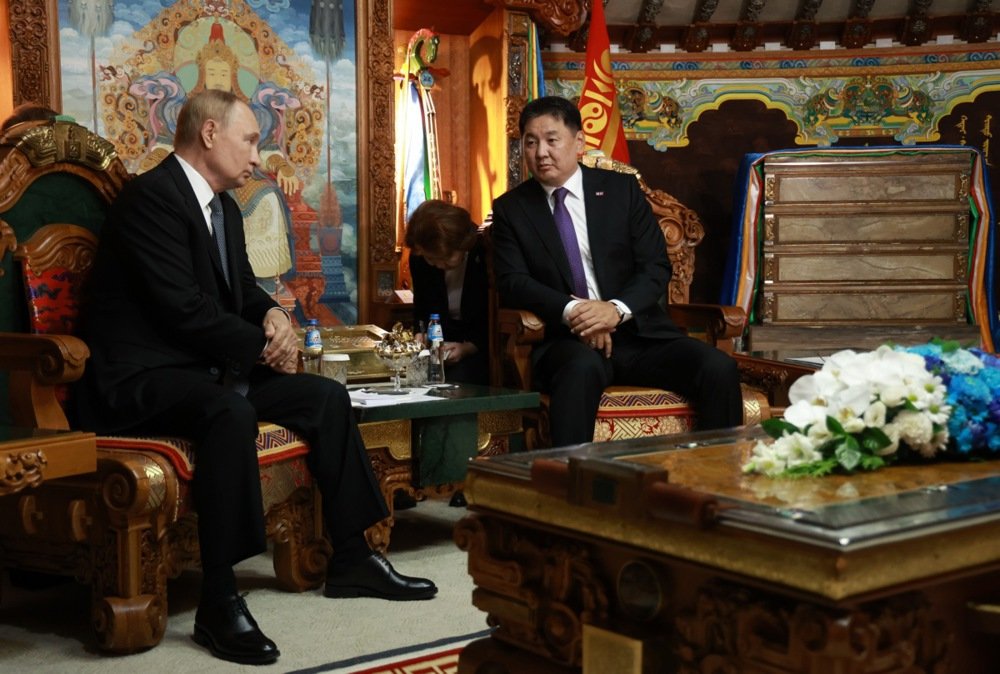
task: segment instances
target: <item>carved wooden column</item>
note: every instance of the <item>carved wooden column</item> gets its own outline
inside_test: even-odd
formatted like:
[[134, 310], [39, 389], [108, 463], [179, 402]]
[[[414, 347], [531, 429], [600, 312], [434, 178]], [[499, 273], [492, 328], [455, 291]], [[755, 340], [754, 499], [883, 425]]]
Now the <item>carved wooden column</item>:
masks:
[[53, 64], [59, 63], [58, 14], [56, 0], [9, 0], [9, 39], [11, 46], [12, 81], [14, 106], [27, 102], [33, 102], [61, 111], [60, 71]]
[[359, 323], [369, 323], [378, 270], [394, 270], [397, 262], [395, 247], [395, 189], [394, 128], [393, 55], [392, 0], [358, 0], [356, 17], [368, 24], [357, 46], [358, 94], [358, 117], [368, 123], [359, 125], [358, 148], [358, 260], [359, 270], [358, 295]]

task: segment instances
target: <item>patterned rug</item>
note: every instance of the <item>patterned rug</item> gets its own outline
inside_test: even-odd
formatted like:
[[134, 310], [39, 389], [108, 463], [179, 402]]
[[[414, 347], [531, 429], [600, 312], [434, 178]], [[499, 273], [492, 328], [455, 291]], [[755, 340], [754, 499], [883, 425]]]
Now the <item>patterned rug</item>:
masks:
[[372, 654], [330, 663], [319, 667], [297, 670], [288, 674], [455, 674], [458, 669], [459, 656], [465, 645], [474, 640], [488, 636], [491, 631], [487, 629], [477, 632]]

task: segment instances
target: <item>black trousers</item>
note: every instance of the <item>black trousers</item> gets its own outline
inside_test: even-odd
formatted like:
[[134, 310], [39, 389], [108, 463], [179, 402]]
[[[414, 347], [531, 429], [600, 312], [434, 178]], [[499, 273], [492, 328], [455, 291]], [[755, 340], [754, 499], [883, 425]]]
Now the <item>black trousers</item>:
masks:
[[203, 568], [233, 564], [266, 550], [263, 504], [256, 445], [258, 419], [280, 424], [298, 433], [310, 445], [307, 464], [322, 496], [324, 522], [333, 544], [358, 534], [389, 515], [355, 422], [346, 389], [336, 381], [312, 374], [281, 375], [259, 366], [254, 370], [246, 398], [219, 383], [205, 382], [195, 386], [179, 405], [141, 424], [140, 432], [190, 437], [195, 446], [194, 503], [197, 514]]
[[595, 421], [603, 389], [612, 384], [657, 387], [677, 392], [690, 400], [696, 412], [696, 427], [700, 430], [738, 426], [743, 423], [742, 400], [737, 364], [727, 354], [703, 342], [684, 336], [667, 339], [646, 338], [623, 333], [615, 336], [611, 359], [574, 338], [563, 338], [544, 345], [534, 364], [535, 385], [542, 391], [550, 394], [549, 424], [552, 441], [556, 447], [592, 441]]

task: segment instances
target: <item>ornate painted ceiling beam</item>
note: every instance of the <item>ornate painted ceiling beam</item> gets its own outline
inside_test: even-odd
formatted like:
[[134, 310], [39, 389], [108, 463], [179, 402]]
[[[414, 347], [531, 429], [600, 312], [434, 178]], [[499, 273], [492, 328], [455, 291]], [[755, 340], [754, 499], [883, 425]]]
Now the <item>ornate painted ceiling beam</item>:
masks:
[[751, 51], [760, 44], [760, 31], [759, 14], [766, 4], [766, 0], [746, 0], [740, 19], [737, 24], [730, 41], [730, 46], [737, 51]]
[[929, 39], [931, 34], [928, 13], [933, 0], [912, 0], [911, 9], [904, 22], [900, 36], [900, 41], [904, 44], [910, 46], [917, 46], [923, 44]]
[[643, 0], [635, 26], [627, 35], [624, 46], [630, 51], [636, 53], [645, 53], [656, 43], [656, 17], [663, 5], [665, 0]]
[[818, 43], [818, 31], [819, 27], [815, 17], [824, 0], [803, 0], [786, 38], [786, 43], [790, 48], [798, 50], [809, 50]]
[[963, 40], [972, 43], [986, 42], [995, 34], [995, 15], [990, 9], [992, 4], [991, 0], [973, 0], [962, 27], [960, 35]]
[[858, 49], [871, 42], [872, 24], [869, 15], [875, 0], [855, 0], [853, 7], [847, 20], [841, 41], [844, 47], [851, 49]]
[[549, 31], [560, 35], [567, 36], [581, 27], [587, 14], [588, 0], [488, 0], [489, 3], [506, 9], [522, 11], [528, 14], [535, 23]]
[[692, 18], [692, 22], [686, 30], [682, 43], [684, 49], [689, 52], [701, 52], [708, 48], [710, 36], [710, 21], [718, 5], [719, 0], [699, 0]]

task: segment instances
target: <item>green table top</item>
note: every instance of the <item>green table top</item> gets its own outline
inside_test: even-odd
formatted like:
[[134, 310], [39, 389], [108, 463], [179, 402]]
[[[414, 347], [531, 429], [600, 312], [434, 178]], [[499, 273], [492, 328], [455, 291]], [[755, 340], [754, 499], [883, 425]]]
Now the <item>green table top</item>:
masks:
[[358, 423], [449, 416], [485, 412], [494, 412], [535, 408], [539, 407], [539, 396], [538, 392], [508, 389], [481, 385], [461, 384], [452, 388], [434, 389], [426, 395], [434, 400], [406, 402], [393, 405], [367, 407], [355, 405], [354, 410]]

